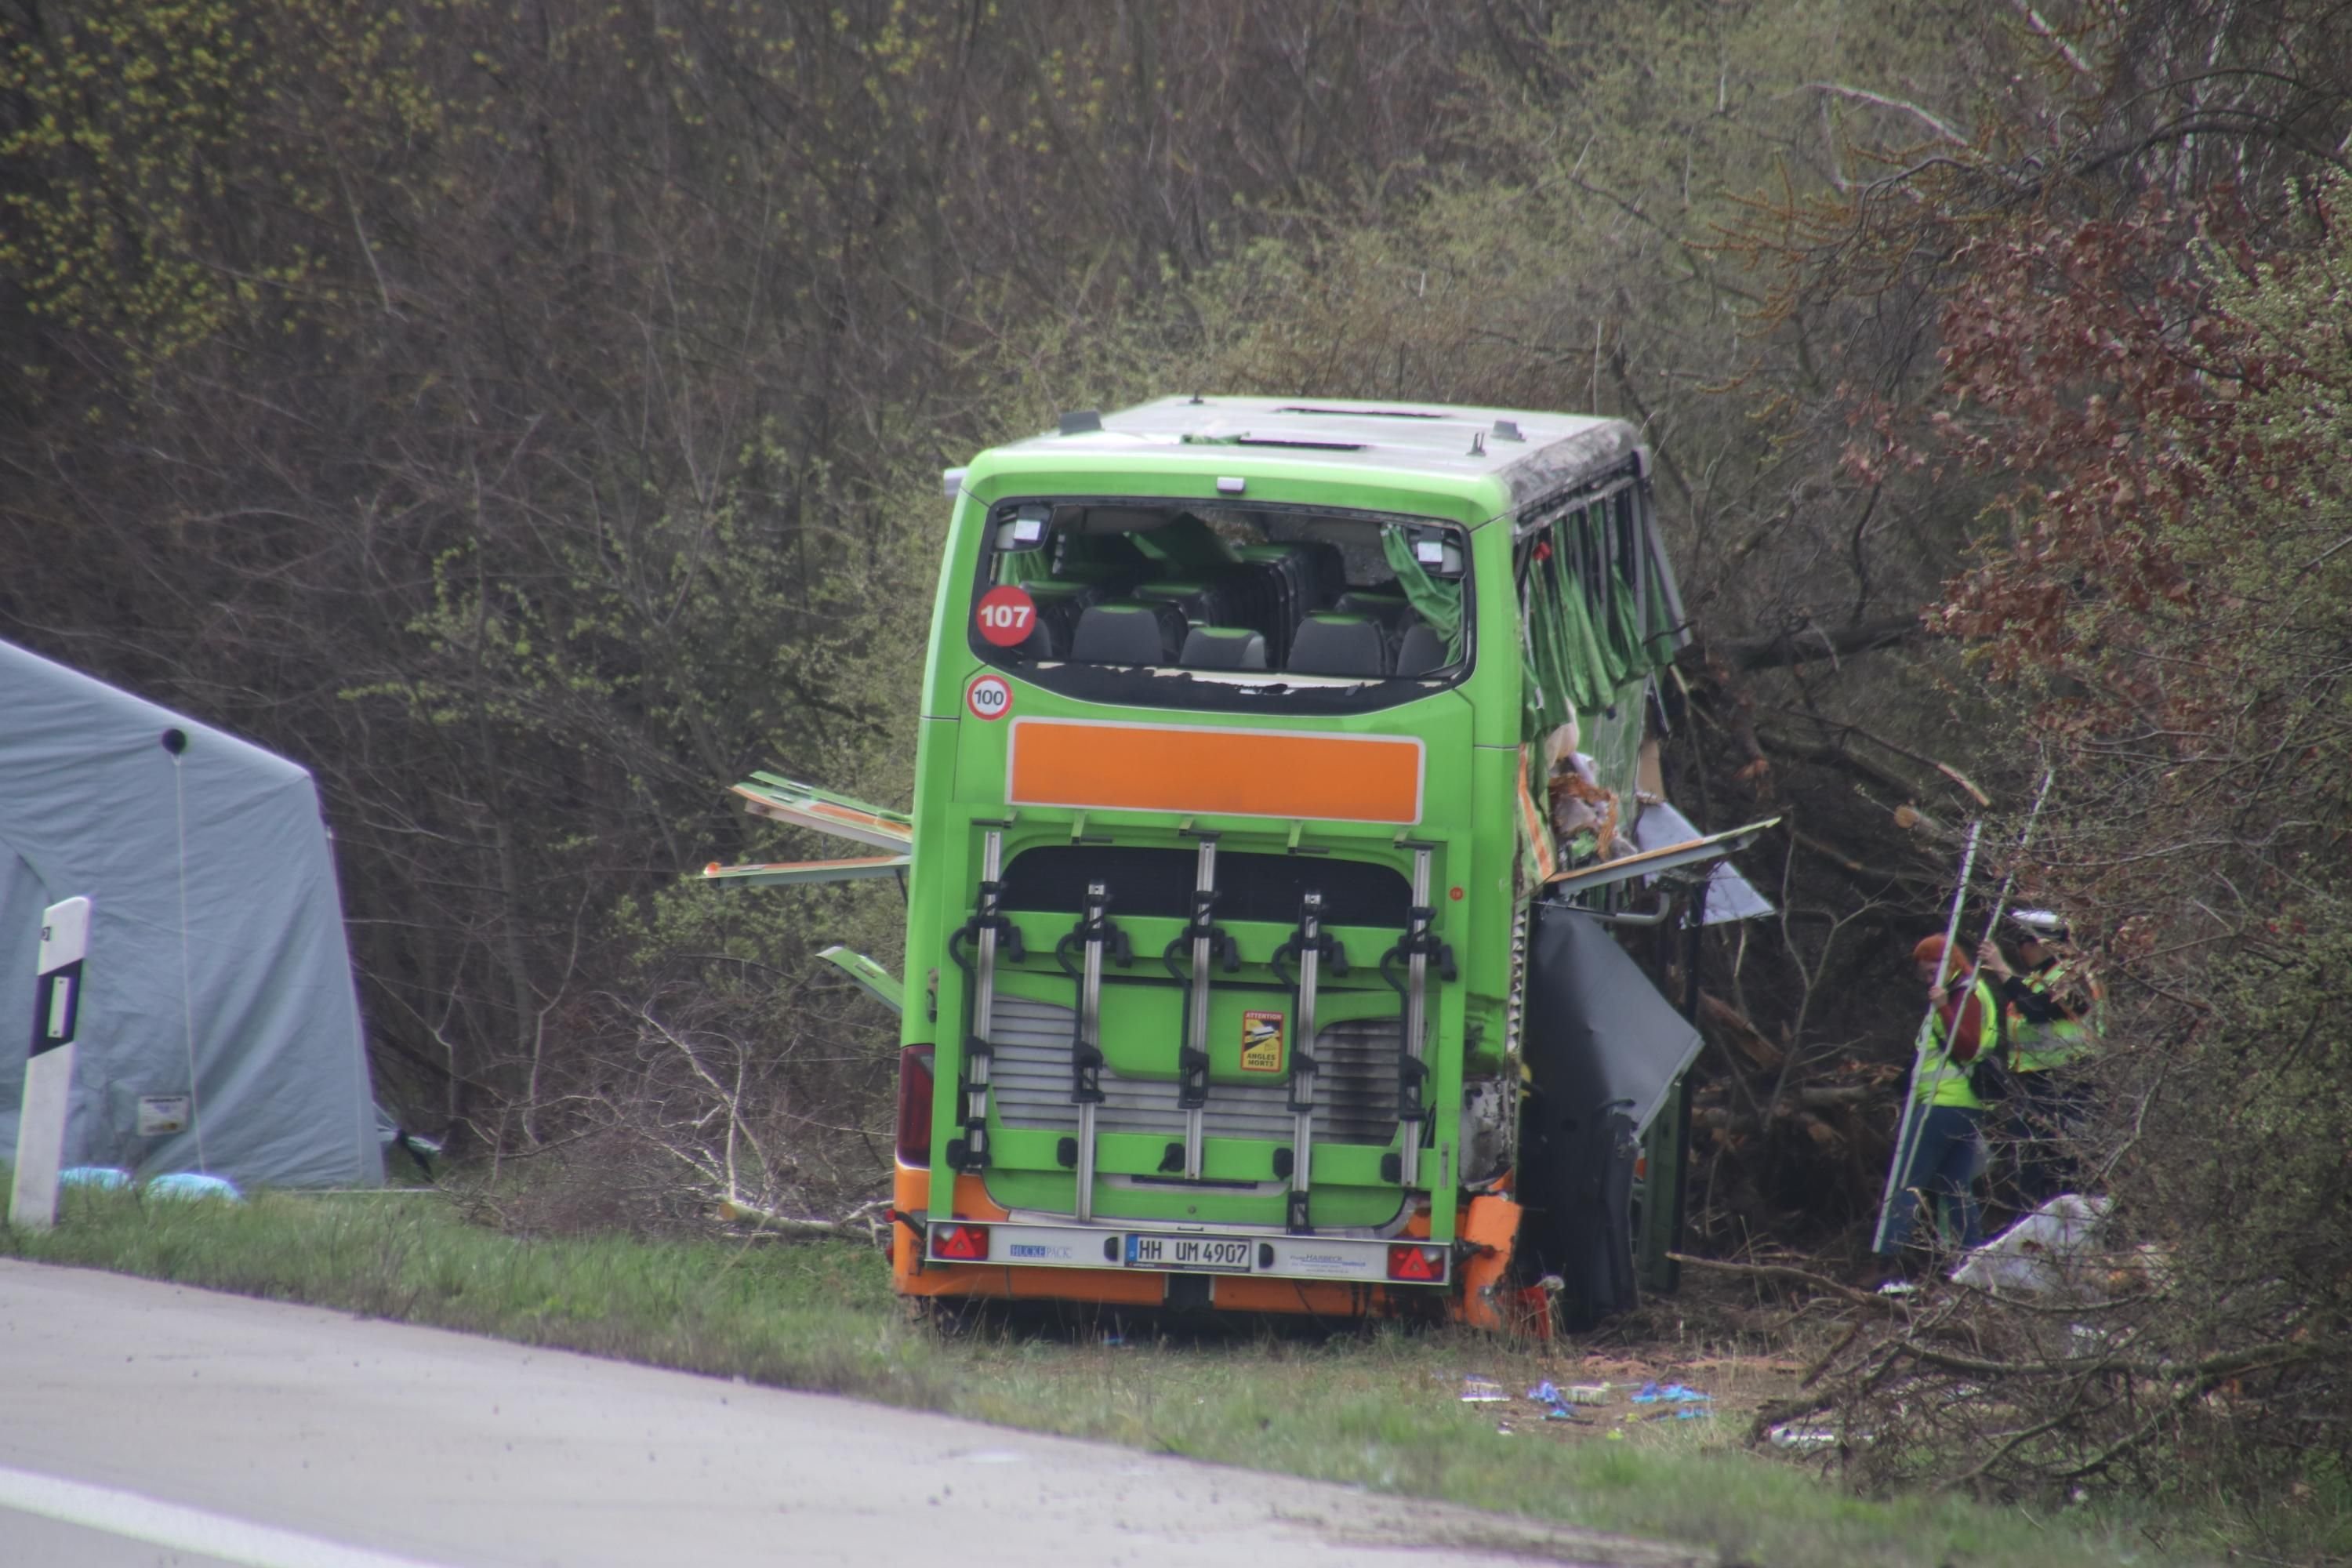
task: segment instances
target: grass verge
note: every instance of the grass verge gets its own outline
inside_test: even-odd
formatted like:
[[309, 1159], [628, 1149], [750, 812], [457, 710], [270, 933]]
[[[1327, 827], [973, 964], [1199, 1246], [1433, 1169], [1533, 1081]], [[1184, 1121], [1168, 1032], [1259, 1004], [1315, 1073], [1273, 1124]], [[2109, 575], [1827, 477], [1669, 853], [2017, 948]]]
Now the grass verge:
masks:
[[2095, 1563], [2189, 1562], [2221, 1545], [2121, 1515], [2077, 1510], [2049, 1517], [1951, 1498], [1858, 1500], [1798, 1466], [1744, 1452], [1733, 1422], [1684, 1421], [1612, 1426], [1610, 1440], [1564, 1441], [1542, 1426], [1499, 1431], [1494, 1406], [1460, 1403], [1465, 1373], [1511, 1382], [1557, 1374], [1540, 1353], [1457, 1332], [1122, 1344], [983, 1332], [948, 1337], [904, 1322], [875, 1253], [848, 1244], [774, 1245], [609, 1237], [524, 1240], [469, 1222], [441, 1194], [314, 1196], [264, 1194], [241, 1205], [71, 1191], [58, 1229], [37, 1236], [0, 1227], [0, 1256], [95, 1268], [803, 1390], [835, 1394], [1697, 1545], [1759, 1568], [1830, 1564], [2067, 1568]]

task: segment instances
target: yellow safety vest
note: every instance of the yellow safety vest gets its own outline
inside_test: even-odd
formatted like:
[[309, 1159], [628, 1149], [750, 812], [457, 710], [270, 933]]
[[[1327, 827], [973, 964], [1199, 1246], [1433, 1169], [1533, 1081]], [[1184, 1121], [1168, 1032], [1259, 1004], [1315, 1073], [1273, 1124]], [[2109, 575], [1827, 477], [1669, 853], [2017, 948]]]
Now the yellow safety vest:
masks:
[[[1939, 1010], [1931, 1014], [1927, 1027], [1923, 1033], [1915, 1067], [1915, 1093], [1919, 1105], [1981, 1110], [1985, 1107], [1970, 1085], [1970, 1064], [1951, 1060], [1943, 1016]], [[1974, 989], [1979, 1021], [1979, 1054], [1992, 1047], [2000, 1019], [2000, 1003], [1990, 982], [1979, 975]], [[1964, 1002], [1955, 1017], [1965, 1018], [1966, 1005]]]
[[2076, 1019], [2054, 1019], [2043, 1024], [2033, 1024], [2018, 1016], [2010, 1019], [2014, 1045], [2012, 1067], [2019, 1073], [2043, 1071], [2074, 1064], [2087, 1058], [2095, 1049], [2098, 1037], [2098, 995], [2096, 985], [2075, 959], [2061, 959], [2021, 978], [2025, 987], [2046, 999], [2071, 983], [2078, 983], [2092, 1005], [2089, 1016]]

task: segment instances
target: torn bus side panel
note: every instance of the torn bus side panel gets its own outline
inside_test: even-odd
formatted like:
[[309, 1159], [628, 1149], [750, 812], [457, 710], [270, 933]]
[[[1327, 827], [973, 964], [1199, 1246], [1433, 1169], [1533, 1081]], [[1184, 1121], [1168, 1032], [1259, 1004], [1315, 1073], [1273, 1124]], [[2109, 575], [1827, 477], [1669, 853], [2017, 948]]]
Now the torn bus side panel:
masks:
[[1537, 903], [1530, 917], [1523, 1049], [1529, 1082], [1522, 1105], [1519, 1197], [1526, 1209], [1524, 1247], [1538, 1271], [1558, 1275], [1568, 1285], [1562, 1306], [1571, 1326], [1580, 1326], [1636, 1304], [1632, 1203], [1640, 1140], [1699, 1050], [1700, 1037], [1592, 914], [1559, 904]]

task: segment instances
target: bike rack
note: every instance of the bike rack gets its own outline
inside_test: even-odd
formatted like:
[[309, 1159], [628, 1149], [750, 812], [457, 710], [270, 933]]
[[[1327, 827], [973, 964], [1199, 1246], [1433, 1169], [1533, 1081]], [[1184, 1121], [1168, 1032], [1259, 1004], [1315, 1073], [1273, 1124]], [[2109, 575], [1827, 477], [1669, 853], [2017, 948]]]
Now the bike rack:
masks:
[[[1019, 927], [1000, 911], [1003, 832], [992, 828], [983, 835], [981, 875], [973, 915], [950, 942], [950, 956], [971, 980], [969, 1005], [971, 1022], [963, 1042], [961, 1083], [962, 1136], [950, 1142], [950, 1165], [953, 1169], [981, 1171], [989, 1163], [988, 1107], [992, 1060], [995, 972], [1002, 943], [1003, 956], [1016, 963], [1025, 957]], [[967, 960], [960, 944], [972, 942], [974, 956]]]
[[[1219, 896], [1215, 884], [1216, 837], [1207, 834], [1201, 838], [1190, 921], [1163, 951], [1162, 961], [1171, 976], [1187, 985], [1186, 1005], [1178, 1056], [1179, 1105], [1185, 1114], [1184, 1142], [1171, 1146], [1161, 1170], [1180, 1170], [1186, 1180], [1202, 1178], [1204, 1112], [1210, 1086], [1211, 1060], [1208, 1045], [1212, 961], [1217, 958], [1229, 974], [1241, 966], [1237, 943], [1213, 922]], [[1189, 942], [1191, 973], [1179, 970], [1176, 953]]]
[[1291, 1047], [1288, 1106], [1295, 1119], [1286, 1208], [1286, 1230], [1295, 1235], [1309, 1233], [1310, 1173], [1318, 1071], [1313, 1047], [1316, 1037], [1315, 1019], [1320, 963], [1328, 958], [1335, 974], [1344, 976], [1349, 972], [1343, 945], [1323, 930], [1323, 896], [1318, 889], [1304, 893], [1297, 931], [1275, 954], [1274, 967], [1279, 975], [1283, 956], [1296, 957], [1297, 967], [1294, 986], [1294, 1037]]
[[[1122, 965], [1133, 962], [1126, 935], [1107, 916], [1111, 898], [1106, 882], [1091, 882], [1087, 887], [1081, 921], [1056, 946], [1056, 961], [1078, 984], [1078, 1002], [1072, 1047], [1072, 1102], [1078, 1107], [1078, 1123], [1072, 1160], [1077, 1180], [1073, 1215], [1080, 1224], [1091, 1222], [1094, 1193], [1097, 1110], [1104, 1098], [1099, 1079], [1105, 1060], [1100, 1044], [1100, 1008], [1104, 950], [1107, 942]], [[1084, 948], [1083, 964], [1073, 970], [1069, 954], [1074, 944]]]
[[[1403, 1187], [1416, 1187], [1423, 1125], [1427, 1117], [1427, 1067], [1424, 1058], [1431, 962], [1435, 960], [1440, 978], [1451, 984], [1457, 976], [1451, 947], [1437, 941], [1432, 929], [1435, 910], [1430, 900], [1433, 847], [1415, 844], [1411, 900], [1406, 932], [1381, 960], [1381, 975], [1402, 996], [1403, 1008], [1398, 1080], [1398, 1115], [1402, 1135], [1398, 1180]], [[1402, 963], [1406, 977], [1400, 983], [1391, 965]]]

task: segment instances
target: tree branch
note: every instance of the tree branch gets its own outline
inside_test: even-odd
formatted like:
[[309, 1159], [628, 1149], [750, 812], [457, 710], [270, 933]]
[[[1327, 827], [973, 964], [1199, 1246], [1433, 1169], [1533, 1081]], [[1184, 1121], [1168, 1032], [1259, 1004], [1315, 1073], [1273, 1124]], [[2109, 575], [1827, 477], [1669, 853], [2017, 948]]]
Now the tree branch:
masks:
[[1787, 667], [1821, 658], [1835, 658], [1907, 643], [1925, 634], [1921, 621], [1908, 616], [1853, 624], [1833, 629], [1812, 626], [1763, 637], [1727, 640], [1708, 645], [1706, 649], [1734, 668], [1742, 671]]

